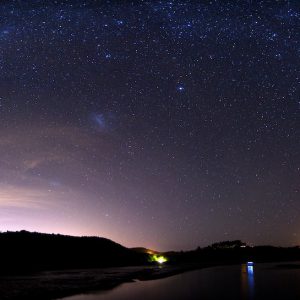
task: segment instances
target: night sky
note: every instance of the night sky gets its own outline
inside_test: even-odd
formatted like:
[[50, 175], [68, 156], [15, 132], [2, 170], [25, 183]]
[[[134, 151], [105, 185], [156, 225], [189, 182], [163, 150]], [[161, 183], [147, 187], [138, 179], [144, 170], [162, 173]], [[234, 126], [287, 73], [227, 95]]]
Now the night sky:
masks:
[[11, 0], [0, 3], [0, 230], [25, 230], [76, 235], [95, 235], [109, 238], [126, 246], [143, 246], [160, 250], [192, 249], [222, 240], [239, 239], [251, 244], [300, 245], [300, 28], [300, 2], [294, 1], [70, 1]]

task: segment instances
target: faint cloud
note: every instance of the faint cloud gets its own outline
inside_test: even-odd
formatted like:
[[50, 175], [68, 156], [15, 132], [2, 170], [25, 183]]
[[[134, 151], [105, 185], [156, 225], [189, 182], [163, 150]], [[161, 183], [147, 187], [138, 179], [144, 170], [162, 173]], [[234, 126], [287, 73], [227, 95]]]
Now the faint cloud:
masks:
[[24, 162], [24, 166], [26, 171], [29, 170], [35, 169], [39, 164], [43, 162], [43, 160], [41, 159], [36, 159], [34, 160], [25, 160]]
[[22, 208], [39, 209], [43, 209], [49, 207], [49, 203], [44, 200], [45, 196], [49, 196], [47, 192], [41, 189], [23, 187], [19, 187], [11, 185], [5, 185], [1, 184], [0, 187], [0, 207], [4, 208]]

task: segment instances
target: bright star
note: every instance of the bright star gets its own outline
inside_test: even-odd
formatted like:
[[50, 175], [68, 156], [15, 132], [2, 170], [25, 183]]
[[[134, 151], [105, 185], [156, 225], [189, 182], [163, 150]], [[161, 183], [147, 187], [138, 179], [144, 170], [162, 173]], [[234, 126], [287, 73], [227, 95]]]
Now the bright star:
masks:
[[183, 92], [185, 89], [183, 85], [179, 85], [177, 88], [178, 91]]

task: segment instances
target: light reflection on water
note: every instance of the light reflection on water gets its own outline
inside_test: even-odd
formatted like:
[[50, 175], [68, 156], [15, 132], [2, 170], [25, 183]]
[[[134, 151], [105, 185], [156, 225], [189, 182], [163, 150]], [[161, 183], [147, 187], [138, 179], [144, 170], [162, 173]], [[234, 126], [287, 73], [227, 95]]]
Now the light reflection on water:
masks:
[[254, 299], [254, 267], [253, 263], [249, 262], [246, 264], [242, 264], [241, 267], [241, 278], [242, 292], [242, 296], [244, 299], [248, 299], [250, 300]]
[[96, 293], [75, 296], [64, 298], [64, 300], [133, 300], [137, 299], [148, 300], [175, 300], [185, 300], [228, 299], [232, 300], [239, 299], [251, 300], [272, 299], [279, 299], [286, 300], [300, 299], [300, 268], [279, 268], [275, 266], [278, 264], [255, 264], [247, 263], [247, 264], [228, 266], [223, 266], [193, 271], [166, 278], [157, 280], [141, 281], [130, 283], [125, 283], [109, 291], [104, 291]]

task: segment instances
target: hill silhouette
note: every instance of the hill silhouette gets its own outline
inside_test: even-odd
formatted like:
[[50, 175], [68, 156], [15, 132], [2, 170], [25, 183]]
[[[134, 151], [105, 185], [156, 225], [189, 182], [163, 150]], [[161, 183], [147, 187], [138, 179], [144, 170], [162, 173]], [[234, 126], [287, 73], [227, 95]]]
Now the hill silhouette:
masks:
[[119, 266], [139, 265], [147, 263], [147, 255], [138, 253], [108, 239], [96, 237], [78, 237], [55, 234], [48, 234], [24, 231], [18, 232], [6, 232], [0, 233], [0, 240], [1, 266], [0, 273], [24, 273], [45, 270], [63, 269], [92, 268]]
[[132, 250], [139, 253], [150, 254], [158, 254], [159, 252], [154, 250], [142, 247], [135, 247], [133, 248], [129, 248]]
[[169, 266], [181, 266], [184, 264], [192, 264], [196, 267], [204, 265], [209, 265], [239, 263], [243, 263], [249, 261], [261, 262], [282, 261], [291, 261], [300, 260], [300, 247], [291, 247], [287, 248], [267, 246], [260, 246], [250, 247], [238, 240], [215, 243], [210, 246], [189, 251], [171, 252], [159, 253], [153, 250], [140, 247], [130, 249], [108, 239], [97, 237], [78, 237], [56, 234], [48, 234], [33, 232], [23, 231], [16, 232], [4, 232], [0, 233], [0, 245], [1, 263], [0, 274], [26, 274], [39, 271], [50, 270], [87, 269], [109, 267], [137, 266], [144, 265], [157, 264], [150, 259], [152, 254], [166, 255]]
[[164, 253], [170, 258], [170, 263], [176, 264], [187, 263], [193, 263], [226, 264], [244, 263], [249, 261], [260, 262], [272, 262], [295, 261], [300, 261], [300, 249], [298, 246], [292, 247], [278, 247], [266, 245], [267, 246], [249, 246], [239, 240], [235, 240], [233, 241], [227, 241], [219, 242], [203, 248], [198, 247], [197, 249], [189, 251], [173, 252]]

